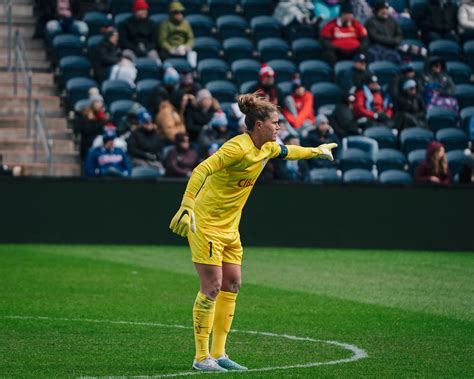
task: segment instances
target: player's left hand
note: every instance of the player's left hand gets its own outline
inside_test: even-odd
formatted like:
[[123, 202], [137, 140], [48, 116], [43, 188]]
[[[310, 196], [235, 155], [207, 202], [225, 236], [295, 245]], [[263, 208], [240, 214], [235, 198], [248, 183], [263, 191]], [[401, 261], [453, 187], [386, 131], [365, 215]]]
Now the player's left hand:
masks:
[[173, 233], [180, 235], [178, 236], [186, 237], [191, 229], [192, 233], [196, 232], [196, 228], [194, 212], [194, 200], [184, 197], [180, 207], [178, 211], [173, 218], [169, 226]]
[[318, 148], [312, 148], [315, 153], [316, 157], [323, 159], [327, 159], [333, 162], [334, 158], [331, 150], [339, 146], [335, 143], [330, 143], [328, 144], [323, 144], [317, 147]]

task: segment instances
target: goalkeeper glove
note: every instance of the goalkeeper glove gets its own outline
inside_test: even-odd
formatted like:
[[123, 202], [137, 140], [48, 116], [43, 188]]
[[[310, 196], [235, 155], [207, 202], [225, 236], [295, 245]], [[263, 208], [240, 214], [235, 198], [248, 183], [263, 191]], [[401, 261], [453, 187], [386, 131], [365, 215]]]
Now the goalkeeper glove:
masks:
[[180, 208], [171, 221], [170, 226], [169, 226], [172, 231], [180, 236], [185, 237], [188, 235], [189, 231], [196, 232], [195, 218], [193, 209], [195, 204], [194, 200], [184, 196]]
[[313, 153], [317, 158], [326, 159], [333, 161], [334, 159], [331, 150], [339, 146], [335, 143], [330, 143], [328, 144], [323, 144], [317, 147], [312, 149]]

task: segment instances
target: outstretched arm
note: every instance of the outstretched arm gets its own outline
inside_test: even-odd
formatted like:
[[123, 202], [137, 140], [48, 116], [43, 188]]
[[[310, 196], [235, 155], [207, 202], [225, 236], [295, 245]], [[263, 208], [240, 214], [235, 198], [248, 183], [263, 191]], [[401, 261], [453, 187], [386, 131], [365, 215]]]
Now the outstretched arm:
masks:
[[294, 160], [307, 159], [318, 158], [323, 159], [334, 160], [331, 150], [339, 146], [335, 143], [331, 143], [327, 144], [323, 144], [317, 147], [304, 147], [293, 145], [282, 145], [280, 157], [287, 160]]

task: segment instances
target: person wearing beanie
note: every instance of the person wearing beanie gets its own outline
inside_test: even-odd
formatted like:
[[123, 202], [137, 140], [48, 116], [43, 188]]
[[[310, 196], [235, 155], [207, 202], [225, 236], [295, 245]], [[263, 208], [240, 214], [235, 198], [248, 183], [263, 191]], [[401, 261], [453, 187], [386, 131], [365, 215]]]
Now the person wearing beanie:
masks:
[[208, 124], [203, 127], [201, 131], [199, 136], [198, 141], [200, 148], [200, 152], [204, 157], [210, 145], [216, 143], [220, 145], [227, 141], [230, 137], [230, 133], [228, 127], [228, 122], [226, 114], [221, 110], [215, 112], [212, 118]]
[[175, 141], [175, 145], [168, 154], [165, 162], [166, 172], [166, 176], [171, 177], [177, 177], [186, 178], [190, 177], [193, 169], [195, 168], [199, 161], [198, 152], [191, 145], [189, 136], [184, 133], [177, 133]]
[[100, 82], [108, 79], [110, 70], [114, 65], [119, 64], [122, 59], [122, 52], [119, 46], [119, 34], [115, 28], [110, 28], [104, 35], [103, 41], [99, 43], [91, 56], [91, 60], [96, 79]]
[[352, 59], [354, 55], [364, 53], [367, 47], [367, 32], [363, 25], [354, 18], [353, 13], [352, 6], [349, 1], [345, 1], [341, 4], [340, 11], [340, 16], [328, 22], [320, 31], [320, 42], [323, 49], [322, 58], [332, 66], [339, 60], [343, 60]]
[[402, 39], [402, 32], [400, 26], [393, 18], [389, 16], [389, 9], [390, 5], [385, 0], [377, 0], [374, 5], [374, 16], [369, 19], [365, 24], [370, 42], [370, 47], [368, 48], [369, 62], [384, 60], [390, 61], [396, 64], [400, 64], [402, 63], [400, 55], [396, 50]]
[[458, 100], [454, 97], [456, 86], [451, 76], [447, 72], [446, 62], [439, 56], [431, 56], [425, 61], [424, 70], [422, 77], [422, 84], [424, 92], [424, 99], [427, 106], [439, 106], [451, 109], [458, 113]]
[[259, 92], [265, 99], [276, 105], [283, 105], [284, 101], [283, 94], [275, 83], [275, 73], [272, 67], [265, 63], [261, 67], [259, 71], [259, 81], [254, 85], [249, 88], [248, 92], [251, 93]]
[[154, 88], [150, 95], [146, 104], [145, 103], [146, 107], [154, 117], [158, 112], [163, 101], [170, 101], [171, 96], [174, 92], [179, 91], [180, 81], [181, 79], [179, 74], [174, 67], [167, 64], [163, 66], [164, 70], [163, 79], [161, 83]]
[[[302, 139], [302, 146], [318, 146], [322, 144], [335, 143], [339, 145], [340, 141], [338, 137], [329, 123], [329, 120], [327, 116], [323, 114], [319, 114], [315, 120], [315, 129], [309, 131], [307, 137]], [[311, 168], [334, 167], [334, 163], [329, 161], [325, 161], [313, 159], [308, 162]], [[337, 147], [333, 151], [335, 156], [337, 156]]]
[[189, 101], [184, 111], [184, 116], [187, 130], [191, 141], [193, 142], [197, 142], [200, 133], [203, 127], [210, 122], [213, 116], [220, 108], [220, 104], [212, 95], [208, 89], [203, 88], [197, 92], [196, 100]]
[[353, 93], [349, 92], [342, 96], [341, 100], [336, 106], [333, 112], [329, 117], [330, 124], [333, 128], [337, 136], [341, 139], [348, 136], [356, 135], [360, 135], [362, 131], [353, 113], [355, 101], [355, 97]]
[[416, 80], [417, 86], [417, 93], [423, 93], [421, 82], [422, 81], [417, 79], [417, 75], [415, 71], [414, 66], [410, 63], [406, 63], [400, 66], [400, 72], [395, 75], [391, 82], [389, 86], [389, 93], [394, 103], [397, 103], [399, 96], [403, 94], [403, 85], [408, 79], [412, 79]]
[[402, 86], [403, 90], [396, 99], [394, 103], [395, 115], [395, 128], [402, 130], [411, 127], [427, 127], [426, 120], [426, 106], [422, 96], [418, 91], [417, 87], [417, 82], [413, 79], [406, 79]]
[[169, 6], [169, 18], [161, 23], [158, 27], [156, 45], [160, 52], [162, 59], [166, 59], [176, 57], [184, 57], [191, 51], [194, 45], [194, 35], [191, 26], [188, 21], [184, 19], [185, 8], [179, 1], [172, 1]]
[[432, 141], [428, 146], [426, 153], [426, 158], [418, 166], [415, 171], [415, 181], [419, 183], [431, 184], [446, 185], [451, 184], [451, 176], [449, 169], [444, 147], [439, 141]]
[[292, 93], [285, 98], [284, 106], [282, 110], [282, 113], [292, 128], [296, 129], [300, 134], [306, 131], [314, 125], [315, 116], [314, 113], [314, 99], [313, 94], [305, 89], [299, 77], [294, 77], [292, 81]]
[[363, 83], [364, 79], [368, 73], [367, 69], [368, 65], [368, 60], [366, 54], [356, 54], [352, 60], [352, 67], [348, 70], [344, 70], [339, 74], [337, 79], [340, 87], [345, 91], [349, 91], [352, 87], [359, 88]]

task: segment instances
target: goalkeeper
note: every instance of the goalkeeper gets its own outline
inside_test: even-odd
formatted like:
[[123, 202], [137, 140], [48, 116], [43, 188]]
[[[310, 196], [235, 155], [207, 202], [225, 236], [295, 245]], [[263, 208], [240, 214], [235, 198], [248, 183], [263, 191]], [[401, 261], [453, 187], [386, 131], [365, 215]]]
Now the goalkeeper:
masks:
[[[196, 353], [192, 368], [198, 370], [216, 371], [243, 370], [247, 368], [231, 360], [226, 353], [225, 345], [235, 311], [237, 297], [241, 284], [241, 266], [243, 250], [238, 229], [243, 207], [256, 181], [269, 159], [277, 158], [292, 160], [318, 158], [333, 160], [331, 149], [337, 147], [335, 143], [312, 148], [280, 145], [275, 142], [279, 128], [277, 107], [256, 94], [247, 94], [239, 97], [238, 106], [245, 115], [246, 133], [239, 135], [224, 143], [218, 151], [195, 168], [189, 180], [180, 208], [171, 221], [170, 228], [173, 232], [188, 239], [194, 264], [200, 280], [200, 289], [195, 300], [193, 311], [193, 318]], [[212, 330], [212, 347], [209, 352], [209, 339]]]

